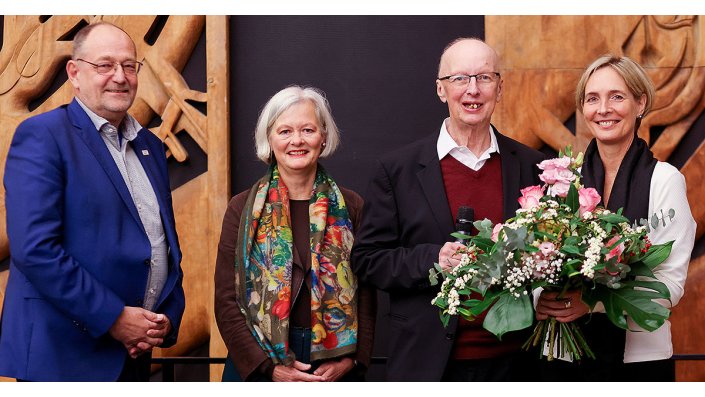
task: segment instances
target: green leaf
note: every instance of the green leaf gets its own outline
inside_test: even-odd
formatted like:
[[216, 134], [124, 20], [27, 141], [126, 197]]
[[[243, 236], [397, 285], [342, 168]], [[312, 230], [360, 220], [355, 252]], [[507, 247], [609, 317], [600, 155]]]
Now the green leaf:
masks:
[[614, 224], [625, 223], [623, 222], [629, 223], [629, 220], [623, 216], [613, 213], [609, 213], [611, 214], [605, 214], [598, 216], [598, 219]]
[[484, 301], [477, 299], [466, 299], [468, 300], [461, 301], [460, 305], [467, 308], [471, 309]]
[[581, 238], [575, 236], [571, 236], [565, 239], [563, 244], [566, 245], [576, 246], [580, 245], [581, 241]]
[[490, 239], [492, 234], [493, 226], [492, 222], [488, 219], [485, 219], [473, 222], [473, 226], [478, 230], [477, 236], [488, 239]]
[[564, 264], [563, 269], [561, 273], [569, 278], [580, 274], [579, 270], [575, 268], [574, 264], [582, 263], [582, 261], [578, 259], [573, 259]]
[[442, 323], [444, 328], [447, 328], [449, 321], [450, 317], [451, 316], [446, 313], [442, 312], [440, 314], [440, 319]]
[[465, 234], [459, 232], [450, 233], [452, 234], [450, 235], [456, 239], [466, 240], [474, 238], [473, 237], [473, 236]]
[[[600, 286], [592, 290], [585, 291], [583, 298], [586, 303], [594, 307], [594, 301], [600, 301], [604, 304], [606, 313], [609, 319], [617, 326], [624, 329], [628, 329], [628, 325], [626, 320], [626, 316], [630, 317], [634, 322], [647, 331], [653, 331], [659, 328], [670, 315], [670, 311], [661, 305], [652, 300], [660, 298], [668, 299], [668, 296], [654, 290], [655, 285], [649, 284], [637, 284], [640, 286], [650, 288], [650, 290], [633, 289], [631, 286], [618, 289], [611, 289], [604, 286]], [[653, 283], [651, 282], [633, 282], [636, 283]]]
[[627, 287], [637, 287], [654, 291], [659, 294], [654, 299], [670, 299], [670, 291], [664, 283], [660, 281], [636, 280], [623, 280], [621, 283]]
[[582, 255], [581, 251], [580, 250], [577, 246], [569, 245], [563, 245], [560, 250], [562, 252], [566, 254], [581, 255]]
[[657, 265], [661, 264], [664, 260], [668, 258], [672, 249], [673, 241], [671, 241], [663, 244], [651, 246], [646, 254], [641, 260], [645, 265], [651, 269], [654, 269]]
[[571, 183], [570, 187], [565, 200], [565, 204], [570, 207], [570, 212], [577, 213], [579, 209], [579, 197], [577, 189], [574, 184]]
[[533, 322], [533, 309], [529, 295], [522, 295], [517, 299], [506, 291], [507, 293], [501, 295], [497, 301], [488, 312], [483, 323], [483, 327], [490, 332], [496, 335], [500, 340], [505, 333], [512, 331], [520, 330], [531, 326]]
[[473, 244], [478, 248], [485, 252], [490, 252], [494, 246], [495, 242], [488, 238], [479, 237], [475, 237], [474, 241], [473, 239]]
[[434, 305], [437, 306], [442, 309], [446, 309], [448, 306], [447, 298], [441, 297], [437, 297], [435, 301]]
[[628, 275], [631, 276], [639, 276], [651, 278], [655, 278], [653, 271], [641, 261], [629, 263], [631, 269]]
[[457, 307], [457, 311], [465, 318], [471, 321], [473, 320], [475, 316], [467, 309], [462, 307]]
[[507, 249], [511, 251], [522, 250], [525, 248], [525, 241], [528, 234], [527, 229], [524, 225], [516, 230], [508, 228], [504, 228], [504, 231], [507, 238], [506, 245]]
[[439, 282], [439, 277], [440, 273], [438, 272], [437, 272], [435, 268], [431, 268], [430, 270], [429, 268], [429, 281], [431, 286], [434, 286], [438, 284]]
[[473, 315], [478, 316], [489, 308], [499, 297], [501, 293], [488, 292], [482, 301], [479, 301], [478, 304], [471, 308], [470, 310]]

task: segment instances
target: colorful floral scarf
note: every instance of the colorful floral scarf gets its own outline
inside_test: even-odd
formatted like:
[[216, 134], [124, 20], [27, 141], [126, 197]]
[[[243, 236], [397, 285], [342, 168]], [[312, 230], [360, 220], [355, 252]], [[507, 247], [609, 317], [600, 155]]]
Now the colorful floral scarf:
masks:
[[[236, 286], [242, 311], [246, 318], [248, 327], [262, 348], [276, 364], [289, 365], [295, 358], [289, 350], [289, 314], [292, 304], [292, 232], [290, 221], [288, 189], [280, 178], [276, 163], [269, 168], [268, 173], [254, 185], [249, 194], [241, 217], [236, 258]], [[340, 189], [319, 164], [309, 205], [311, 260], [311, 323], [312, 332], [311, 361], [346, 355], [355, 351], [357, 339], [357, 282], [350, 265], [350, 252], [353, 241], [352, 225]]]

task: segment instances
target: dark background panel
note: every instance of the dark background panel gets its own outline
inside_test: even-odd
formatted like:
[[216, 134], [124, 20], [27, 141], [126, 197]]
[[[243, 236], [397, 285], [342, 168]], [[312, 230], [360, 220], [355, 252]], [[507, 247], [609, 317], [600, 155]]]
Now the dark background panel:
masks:
[[336, 181], [363, 194], [375, 160], [381, 154], [439, 130], [443, 118], [447, 116], [447, 108], [436, 96], [435, 80], [440, 53], [448, 42], [459, 36], [484, 37], [484, 18], [480, 16], [447, 17], [437, 16], [236, 16], [231, 18], [231, 88], [232, 178], [233, 194], [249, 188], [267, 169], [254, 155], [253, 133], [259, 111], [268, 99], [279, 90], [291, 84], [312, 85], [323, 90], [330, 101], [335, 119], [342, 132], [342, 144], [337, 153], [323, 162]]

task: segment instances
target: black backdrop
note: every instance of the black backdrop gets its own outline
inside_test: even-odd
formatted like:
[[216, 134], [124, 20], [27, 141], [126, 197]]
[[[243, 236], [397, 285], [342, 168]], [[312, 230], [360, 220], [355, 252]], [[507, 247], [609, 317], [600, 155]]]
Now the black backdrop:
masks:
[[459, 36], [484, 37], [484, 18], [480, 16], [446, 17], [357, 16], [233, 16], [230, 21], [231, 73], [232, 193], [247, 189], [265, 172], [265, 165], [254, 156], [253, 132], [260, 109], [273, 94], [290, 84], [311, 85], [323, 90], [330, 101], [334, 117], [342, 132], [342, 144], [337, 153], [323, 162], [338, 183], [363, 194], [375, 159], [382, 153], [437, 131], [448, 110], [436, 96], [435, 80], [440, 53], [448, 42]]
[[[447, 108], [436, 96], [435, 81], [440, 54], [447, 43], [457, 37], [470, 36], [484, 38], [484, 18], [480, 16], [447, 17], [436, 16], [233, 16], [230, 21], [231, 65], [231, 104], [232, 184], [233, 194], [249, 188], [265, 171], [266, 167], [254, 154], [253, 132], [260, 109], [275, 92], [291, 84], [312, 85], [325, 91], [330, 102], [335, 120], [342, 132], [342, 145], [332, 157], [323, 161], [330, 173], [339, 184], [364, 194], [375, 159], [386, 152], [425, 136], [438, 133], [442, 121], [448, 114]], [[374, 356], [383, 357], [387, 355], [384, 342], [388, 337], [386, 315], [388, 305], [385, 295], [380, 294]], [[377, 364], [370, 369], [367, 380], [383, 380], [384, 364]]]

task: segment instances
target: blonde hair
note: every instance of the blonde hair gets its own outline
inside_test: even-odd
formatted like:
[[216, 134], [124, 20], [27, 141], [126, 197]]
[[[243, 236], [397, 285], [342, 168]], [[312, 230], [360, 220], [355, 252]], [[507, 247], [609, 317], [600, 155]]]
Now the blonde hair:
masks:
[[[609, 54], [600, 57], [589, 65], [581, 77], [576, 88], [576, 94], [575, 99], [577, 108], [581, 109], [584, 103], [586, 86], [589, 79], [597, 70], [606, 67], [610, 67], [620, 75], [624, 80], [630, 92], [637, 100], [644, 95], [646, 96], [646, 102], [644, 110], [640, 117], [646, 116], [652, 107], [655, 96], [655, 89], [653, 83], [644, 70], [637, 62], [626, 56], [617, 56]], [[636, 129], [639, 129], [637, 124]]]
[[325, 147], [319, 157], [324, 158], [334, 153], [340, 142], [340, 133], [332, 115], [329, 103], [322, 91], [313, 87], [304, 87], [293, 85], [280, 91], [270, 98], [261, 111], [257, 122], [254, 135], [256, 154], [259, 159], [268, 164], [272, 161], [272, 150], [268, 138], [274, 124], [281, 114], [295, 104], [307, 100], [314, 104], [316, 117], [322, 128], [325, 140]]

